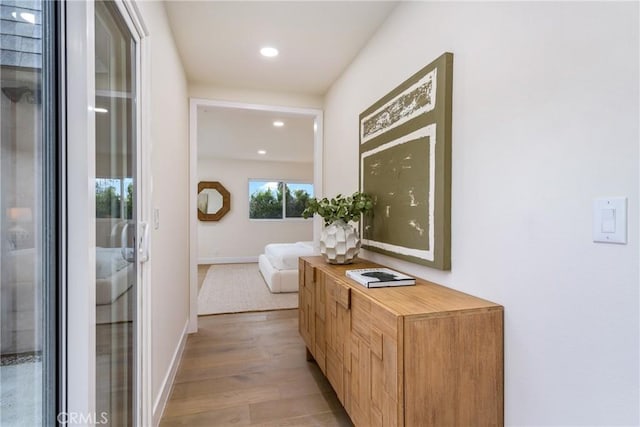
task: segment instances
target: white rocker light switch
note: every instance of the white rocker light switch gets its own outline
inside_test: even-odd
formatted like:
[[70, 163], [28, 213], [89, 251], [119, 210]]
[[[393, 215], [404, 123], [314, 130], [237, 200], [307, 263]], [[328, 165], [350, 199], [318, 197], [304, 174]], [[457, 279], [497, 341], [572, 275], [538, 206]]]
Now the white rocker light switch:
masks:
[[626, 227], [627, 199], [622, 196], [617, 198], [595, 199], [593, 207], [593, 242], [616, 243], [627, 244]]

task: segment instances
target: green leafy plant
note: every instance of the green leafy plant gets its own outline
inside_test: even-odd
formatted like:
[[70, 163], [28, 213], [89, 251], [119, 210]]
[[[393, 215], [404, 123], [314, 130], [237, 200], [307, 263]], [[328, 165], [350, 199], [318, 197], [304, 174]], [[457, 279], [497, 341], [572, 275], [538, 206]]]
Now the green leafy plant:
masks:
[[359, 221], [362, 214], [368, 214], [373, 208], [373, 202], [370, 196], [364, 193], [356, 192], [353, 195], [345, 197], [340, 194], [331, 199], [323, 198], [319, 200], [315, 198], [309, 199], [308, 206], [302, 213], [303, 218], [307, 218], [315, 214], [320, 215], [324, 220], [326, 226], [338, 220], [342, 220], [347, 223], [350, 221]]

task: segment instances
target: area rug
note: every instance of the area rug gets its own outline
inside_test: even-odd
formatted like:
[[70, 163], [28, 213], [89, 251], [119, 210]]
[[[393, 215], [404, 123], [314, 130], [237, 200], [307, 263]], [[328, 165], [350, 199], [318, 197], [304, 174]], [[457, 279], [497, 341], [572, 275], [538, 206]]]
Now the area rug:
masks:
[[298, 293], [271, 293], [259, 271], [257, 262], [247, 264], [220, 264], [211, 266], [207, 272], [201, 289], [198, 296], [198, 315], [246, 312], [298, 308]]

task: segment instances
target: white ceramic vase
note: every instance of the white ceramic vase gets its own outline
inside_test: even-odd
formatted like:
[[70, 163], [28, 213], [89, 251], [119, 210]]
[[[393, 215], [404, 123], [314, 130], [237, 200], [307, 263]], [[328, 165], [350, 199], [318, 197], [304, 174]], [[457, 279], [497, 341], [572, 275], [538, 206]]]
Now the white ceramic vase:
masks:
[[320, 251], [326, 261], [331, 264], [351, 264], [360, 250], [361, 242], [356, 228], [342, 220], [338, 220], [323, 229], [320, 239]]

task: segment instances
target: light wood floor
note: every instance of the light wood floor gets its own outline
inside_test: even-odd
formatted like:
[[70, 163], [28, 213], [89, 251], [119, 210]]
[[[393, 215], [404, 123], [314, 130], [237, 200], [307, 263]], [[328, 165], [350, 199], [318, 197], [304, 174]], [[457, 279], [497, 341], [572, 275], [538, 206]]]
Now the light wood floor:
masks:
[[170, 398], [161, 421], [161, 427], [181, 426], [353, 426], [330, 386], [315, 363], [306, 361], [304, 344], [298, 333], [297, 309], [266, 312], [220, 315], [199, 317], [199, 332], [189, 336]]

